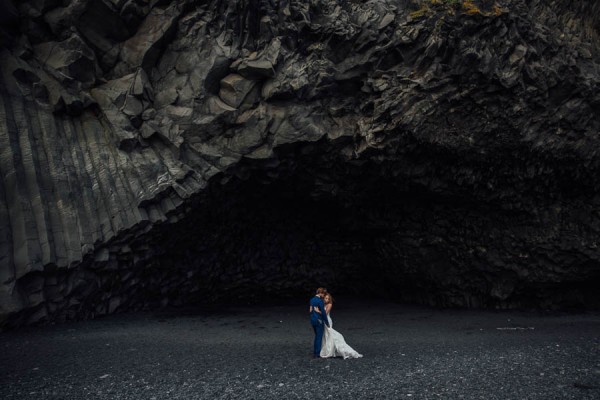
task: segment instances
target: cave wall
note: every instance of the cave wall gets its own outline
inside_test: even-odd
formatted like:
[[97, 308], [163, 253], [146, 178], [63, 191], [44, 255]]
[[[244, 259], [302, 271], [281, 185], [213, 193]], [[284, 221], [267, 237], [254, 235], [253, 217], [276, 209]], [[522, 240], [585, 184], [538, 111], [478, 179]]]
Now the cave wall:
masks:
[[273, 1], [71, 1], [33, 0], [1, 3], [0, 88], [0, 320], [14, 324], [88, 317], [123, 310], [220, 298], [218, 292], [240, 300], [270, 295], [298, 295], [319, 280], [340, 291], [371, 293], [432, 304], [483, 307], [597, 305], [588, 286], [599, 279], [598, 230], [598, 134], [600, 123], [598, 4], [585, 1]]

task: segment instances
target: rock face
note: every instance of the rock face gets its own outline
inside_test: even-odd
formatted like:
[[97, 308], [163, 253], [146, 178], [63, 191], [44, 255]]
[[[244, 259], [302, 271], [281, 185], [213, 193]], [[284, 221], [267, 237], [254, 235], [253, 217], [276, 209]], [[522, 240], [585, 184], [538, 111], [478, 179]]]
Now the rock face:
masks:
[[338, 292], [366, 293], [443, 306], [492, 307], [597, 307], [600, 303], [600, 192], [600, 3], [583, 0], [518, 0], [490, 1], [410, 0], [332, 1], [242, 0], [238, 1], [146, 0], [34, 0], [15, 2], [0, 1], [0, 319], [5, 326], [83, 318], [119, 311], [199, 301], [247, 301], [261, 297], [305, 294], [320, 284]]

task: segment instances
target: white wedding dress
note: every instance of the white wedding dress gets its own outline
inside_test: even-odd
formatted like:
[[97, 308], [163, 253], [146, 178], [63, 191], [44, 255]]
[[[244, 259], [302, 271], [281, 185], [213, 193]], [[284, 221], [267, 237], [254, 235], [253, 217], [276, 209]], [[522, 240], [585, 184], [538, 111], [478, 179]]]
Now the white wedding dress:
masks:
[[322, 345], [320, 355], [322, 358], [337, 357], [343, 357], [344, 359], [351, 358], [359, 358], [363, 356], [350, 347], [345, 341], [343, 335], [333, 329], [333, 324], [330, 315], [328, 314], [329, 327], [325, 326]]

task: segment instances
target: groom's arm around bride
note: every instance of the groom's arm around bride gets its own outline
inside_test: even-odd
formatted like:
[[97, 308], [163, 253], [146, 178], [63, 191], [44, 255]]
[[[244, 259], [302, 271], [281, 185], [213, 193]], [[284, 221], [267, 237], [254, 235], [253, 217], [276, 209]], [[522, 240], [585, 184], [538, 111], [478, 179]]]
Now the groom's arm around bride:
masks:
[[327, 314], [324, 307], [324, 303], [322, 299], [321, 298], [318, 304], [318, 308], [320, 317], [323, 321], [326, 326], [329, 327], [329, 323], [328, 321]]

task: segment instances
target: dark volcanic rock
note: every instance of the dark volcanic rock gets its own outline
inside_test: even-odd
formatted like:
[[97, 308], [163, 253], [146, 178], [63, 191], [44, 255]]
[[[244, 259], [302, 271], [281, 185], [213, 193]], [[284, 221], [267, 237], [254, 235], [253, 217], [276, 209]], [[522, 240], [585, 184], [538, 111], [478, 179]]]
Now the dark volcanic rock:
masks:
[[88, 317], [130, 309], [226, 298], [236, 301], [271, 295], [296, 295], [322, 283], [339, 292], [357, 292], [446, 306], [493, 307], [596, 307], [600, 304], [599, 192], [600, 69], [599, 4], [583, 0], [413, 1], [242, 1], [234, 2], [74, 0], [70, 1], [1, 1], [0, 133], [0, 319], [11, 325]]

